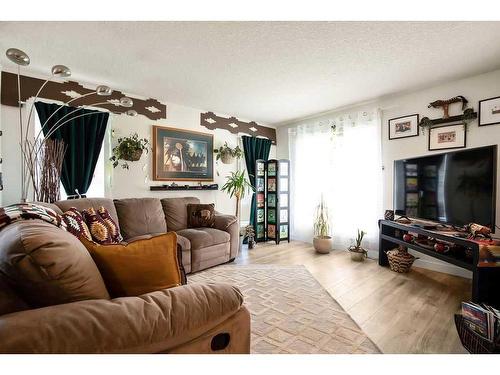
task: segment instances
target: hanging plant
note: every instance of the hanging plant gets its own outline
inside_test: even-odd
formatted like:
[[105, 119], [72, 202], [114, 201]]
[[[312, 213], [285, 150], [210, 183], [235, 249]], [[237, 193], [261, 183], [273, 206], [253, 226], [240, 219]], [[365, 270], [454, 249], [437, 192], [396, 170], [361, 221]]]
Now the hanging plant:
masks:
[[113, 168], [116, 168], [120, 163], [123, 169], [129, 169], [128, 161], [132, 162], [137, 161], [142, 157], [144, 151], [148, 152], [149, 145], [149, 141], [145, 138], [139, 138], [138, 133], [133, 133], [131, 136], [127, 137], [118, 138], [118, 144], [112, 149], [113, 155], [109, 160], [113, 162]]
[[220, 160], [225, 164], [231, 164], [234, 160], [234, 158], [240, 159], [243, 155], [243, 152], [239, 146], [232, 148], [228, 146], [227, 142], [225, 142], [223, 146], [219, 147], [219, 149], [214, 149], [214, 153], [218, 154], [216, 156], [216, 161]]

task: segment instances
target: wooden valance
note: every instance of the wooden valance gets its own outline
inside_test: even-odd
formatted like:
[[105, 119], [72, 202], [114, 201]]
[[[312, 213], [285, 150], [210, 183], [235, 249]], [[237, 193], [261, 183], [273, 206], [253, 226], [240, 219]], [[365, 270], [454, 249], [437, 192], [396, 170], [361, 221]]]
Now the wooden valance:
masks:
[[204, 113], [201, 113], [200, 120], [200, 125], [212, 130], [219, 129], [224, 129], [229, 131], [234, 134], [243, 133], [253, 136], [259, 136], [267, 138], [271, 140], [272, 144], [276, 144], [276, 129], [260, 125], [255, 122], [246, 122], [239, 120], [235, 117], [231, 117], [227, 118], [215, 115], [213, 112], [208, 112]]
[[[127, 112], [129, 110], [134, 110], [139, 114], [153, 120], [167, 119], [167, 110], [166, 105], [161, 103], [155, 99], [141, 99], [130, 96], [112, 88], [114, 92], [109, 96], [90, 95], [73, 101], [70, 105], [74, 106], [87, 105], [106, 109], [113, 113], [119, 114]], [[96, 90], [87, 88], [75, 81], [49, 81], [38, 97], [62, 102], [66, 102], [72, 99]], [[2, 71], [1, 98], [1, 104], [9, 106], [18, 106], [17, 80], [17, 74]], [[21, 83], [21, 101], [24, 102], [30, 98], [34, 97], [44, 82], [42, 79], [21, 75], [20, 79]], [[119, 105], [119, 99], [125, 96], [130, 97], [133, 101], [133, 107], [126, 108]], [[95, 104], [93, 103], [104, 103], [102, 104]]]

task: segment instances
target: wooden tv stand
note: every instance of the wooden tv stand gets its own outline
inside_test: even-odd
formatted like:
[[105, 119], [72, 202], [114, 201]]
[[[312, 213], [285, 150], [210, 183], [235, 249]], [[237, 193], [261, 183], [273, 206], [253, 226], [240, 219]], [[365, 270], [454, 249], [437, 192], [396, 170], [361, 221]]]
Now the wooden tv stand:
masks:
[[[396, 245], [401, 245], [411, 249], [454, 265], [472, 272], [472, 301], [478, 303], [487, 303], [498, 308], [500, 305], [500, 267], [478, 267], [479, 251], [479, 244], [460, 237], [453, 236], [450, 232], [446, 232], [434, 229], [424, 229], [418, 226], [414, 226], [386, 220], [379, 220], [379, 265], [384, 266], [388, 266], [388, 260], [386, 251], [396, 248]], [[472, 253], [472, 257], [465, 257], [465, 251], [458, 253], [440, 253], [422, 246], [416, 243], [411, 243], [405, 242], [402, 238], [404, 234], [410, 232], [444, 241], [466, 248]]]

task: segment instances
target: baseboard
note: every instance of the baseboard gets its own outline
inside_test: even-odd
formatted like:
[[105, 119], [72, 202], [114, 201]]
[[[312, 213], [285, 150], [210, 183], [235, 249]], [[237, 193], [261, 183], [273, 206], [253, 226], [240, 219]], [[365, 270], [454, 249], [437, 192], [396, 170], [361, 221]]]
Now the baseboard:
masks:
[[[472, 272], [450, 264], [433, 259], [429, 257], [425, 257], [427, 258], [418, 259], [414, 262], [414, 266], [435, 271], [471, 279], [472, 277]], [[372, 259], [378, 259], [378, 251], [368, 250], [368, 257]], [[422, 257], [421, 253], [415, 256]]]

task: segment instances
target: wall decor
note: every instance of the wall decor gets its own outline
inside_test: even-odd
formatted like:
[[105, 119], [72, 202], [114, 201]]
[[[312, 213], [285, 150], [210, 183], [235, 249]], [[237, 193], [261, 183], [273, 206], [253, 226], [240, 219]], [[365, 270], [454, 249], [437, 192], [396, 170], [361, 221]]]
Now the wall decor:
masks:
[[[97, 90], [87, 88], [75, 81], [46, 81], [42, 79], [24, 75], [20, 75], [20, 83], [22, 88], [21, 97], [21, 102], [25, 102], [29, 99], [36, 96], [41, 86], [44, 85], [43, 89], [39, 93], [38, 97], [62, 102], [66, 102], [71, 99], [74, 106], [90, 105], [97, 107], [106, 109], [113, 113], [120, 114], [127, 114], [133, 116], [139, 114], [143, 115], [151, 120], [167, 119], [167, 106], [154, 99], [143, 99], [132, 97], [131, 106], [126, 106], [119, 102], [121, 98], [128, 96], [121, 92], [116, 90], [112, 92], [105, 98], [93, 95]], [[17, 74], [2, 71], [1, 76], [2, 81], [1, 94], [1, 104], [18, 107]]]
[[429, 130], [428, 146], [428, 150], [430, 151], [447, 149], [466, 148], [466, 126], [463, 124], [456, 124], [454, 125], [449, 125], [434, 127]]
[[499, 96], [479, 101], [479, 126], [485, 126], [489, 125], [500, 124], [500, 96]]
[[207, 181], [213, 181], [213, 135], [210, 134], [159, 126], [153, 126], [153, 179], [157, 181], [172, 180]]
[[276, 144], [276, 129], [260, 125], [255, 122], [246, 122], [239, 120], [235, 117], [231, 117], [227, 118], [215, 115], [213, 112], [200, 113], [200, 125], [212, 130], [219, 129], [224, 129], [234, 134], [243, 133], [253, 136], [258, 136], [267, 138], [271, 140], [272, 144]]
[[462, 103], [462, 111], [466, 109], [468, 101], [467, 100], [464, 96], [459, 95], [449, 99], [445, 100], [440, 99], [430, 103], [427, 108], [442, 108], [443, 110], [443, 119], [447, 119], [450, 117], [449, 114], [449, 105], [456, 103]]
[[412, 114], [414, 115], [409, 115], [391, 119], [388, 121], [389, 135], [389, 140], [411, 137], [419, 135], [419, 114]]

